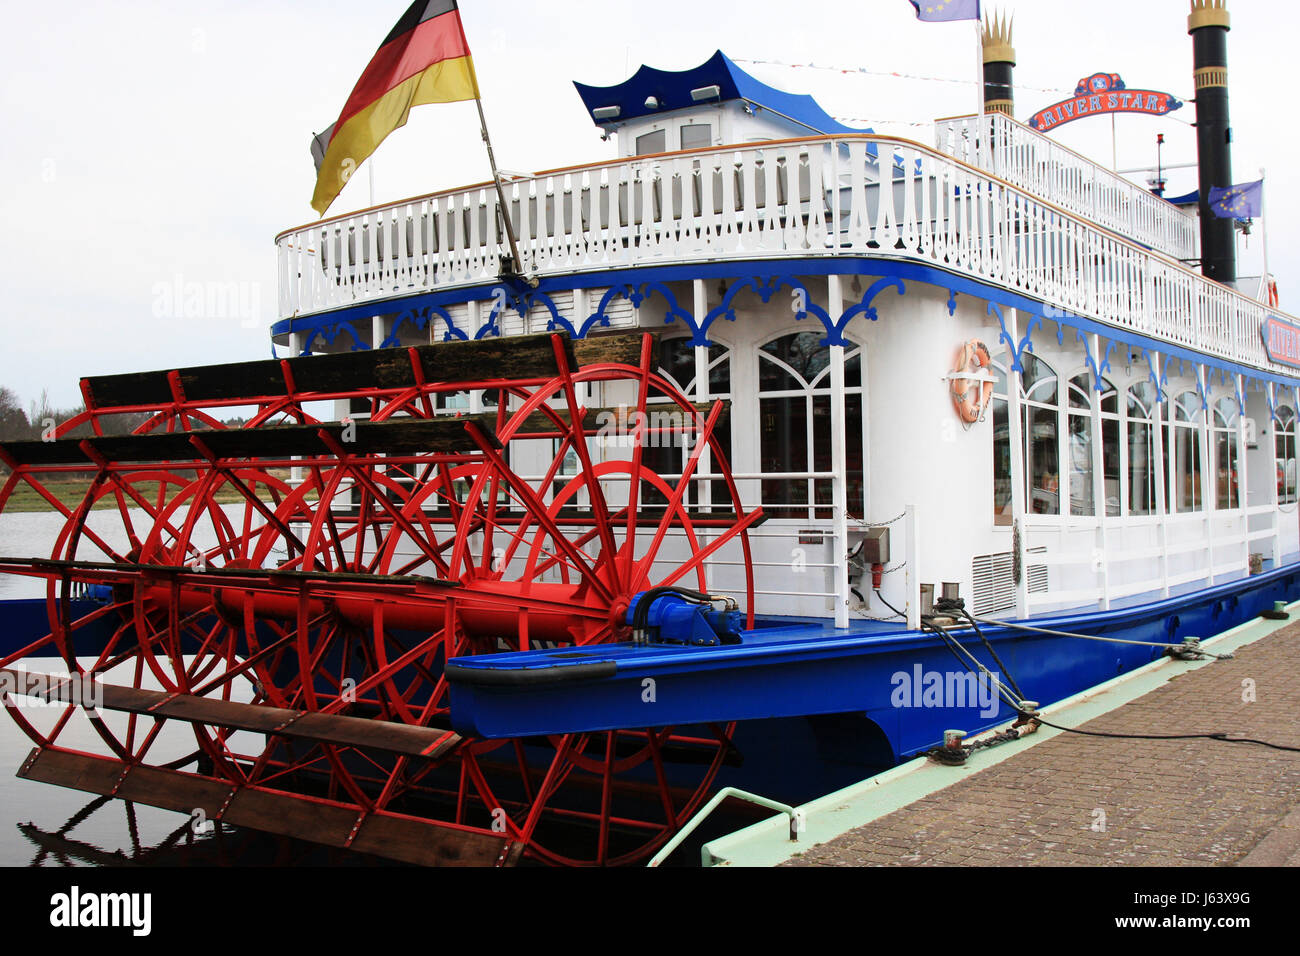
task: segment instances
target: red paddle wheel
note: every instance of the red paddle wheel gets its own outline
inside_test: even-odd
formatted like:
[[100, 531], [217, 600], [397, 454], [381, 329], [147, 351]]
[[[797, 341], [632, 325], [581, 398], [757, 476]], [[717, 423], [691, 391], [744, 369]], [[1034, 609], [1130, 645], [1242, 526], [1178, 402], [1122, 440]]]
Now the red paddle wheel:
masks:
[[[268, 831], [419, 863], [509, 864], [525, 857], [553, 864], [623, 864], [645, 859], [699, 808], [732, 748], [732, 726], [635, 728], [541, 739], [479, 740], [453, 731], [444, 663], [468, 655], [628, 640], [625, 618], [633, 597], [653, 587], [678, 584], [709, 593], [714, 565], [732, 570], [729, 593], [753, 606], [747, 531], [761, 516], [745, 509], [714, 431], [725, 406], [696, 407], [657, 373], [653, 337], [618, 335], [574, 343], [561, 336], [537, 336], [92, 379], [82, 383], [88, 410], [47, 442], [9, 443], [0, 452], [11, 473], [0, 495], [0, 509], [23, 483], [60, 509], [67, 520], [49, 558], [0, 558], [0, 570], [45, 579], [50, 632], [0, 665], [41, 669], [35, 655], [57, 654], [71, 679], [8, 670], [4, 706], [36, 745], [20, 775]], [[90, 483], [79, 505], [60, 505], [56, 482], [78, 475]], [[369, 413], [323, 423], [312, 412], [341, 401]], [[105, 435], [113, 415], [148, 419], [131, 435]], [[649, 448], [675, 448], [672, 475], [653, 468]], [[445, 411], [476, 392], [488, 412], [458, 415]], [[218, 415], [252, 409], [247, 427], [223, 428]], [[41, 712], [23, 706], [25, 695], [64, 703]]]

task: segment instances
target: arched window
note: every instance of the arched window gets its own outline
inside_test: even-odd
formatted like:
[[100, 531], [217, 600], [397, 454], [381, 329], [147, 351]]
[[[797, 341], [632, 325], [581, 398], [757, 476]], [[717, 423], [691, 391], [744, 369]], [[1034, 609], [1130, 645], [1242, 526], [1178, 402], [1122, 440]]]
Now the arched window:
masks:
[[1155, 441], [1154, 423], [1158, 392], [1151, 382], [1143, 382], [1129, 388], [1127, 397], [1128, 510], [1129, 515], [1151, 515], [1157, 512], [1157, 471], [1161, 463]]
[[1106, 379], [1101, 380], [1101, 393], [1094, 389], [1091, 376], [1085, 373], [1072, 377], [1068, 387], [1068, 435], [1069, 489], [1072, 516], [1095, 516], [1092, 404], [1093, 400], [1100, 401], [1102, 440], [1102, 495], [1107, 516], [1119, 515], [1119, 431], [1117, 394], [1114, 386]]
[[1169, 423], [1170, 477], [1168, 495], [1177, 513], [1188, 513], [1202, 510], [1204, 506], [1201, 484], [1201, 430], [1204, 418], [1202, 400], [1195, 391], [1186, 391], [1171, 401], [1168, 416]]
[[[669, 380], [686, 397], [696, 402], [704, 393], [700, 388], [696, 351], [689, 338], [679, 337], [661, 341], [658, 374]], [[731, 399], [731, 353], [728, 348], [715, 342], [709, 349], [707, 363], [708, 384], [707, 393], [709, 402]], [[643, 464], [662, 475], [681, 475], [688, 461], [693, 448], [652, 441], [643, 451]], [[714, 432], [730, 462], [732, 456], [731, 425], [732, 415], [724, 414], [715, 425]], [[705, 483], [692, 481], [688, 490], [688, 503], [705, 504], [700, 495]], [[664, 496], [650, 487], [642, 487], [642, 502], [665, 504]], [[710, 483], [713, 487], [711, 500], [728, 501], [724, 482]], [[666, 402], [666, 398], [651, 394], [649, 405]], [[706, 463], [703, 457], [696, 473], [702, 474]]]
[[1239, 408], [1235, 398], [1224, 398], [1216, 403], [1213, 410], [1213, 440], [1216, 489], [1216, 509], [1221, 510], [1232, 510], [1239, 507], [1238, 456], [1238, 424]]
[[1025, 458], [1027, 472], [1028, 510], [1035, 514], [1060, 515], [1059, 444], [1060, 385], [1055, 371], [1044, 362], [1027, 352], [1022, 358], [1023, 371], [1021, 377]]
[[1297, 415], [1289, 406], [1279, 406], [1275, 414], [1274, 437], [1277, 490], [1279, 504], [1291, 504], [1297, 501]]
[[1067, 387], [1068, 399], [1067, 444], [1068, 482], [1070, 501], [1070, 513], [1075, 516], [1095, 516], [1093, 484], [1093, 461], [1092, 450], [1093, 442], [1091, 412], [1091, 383], [1087, 373], [1071, 378]]
[[994, 454], [994, 504], [995, 524], [1010, 524], [1013, 511], [1013, 497], [1009, 410], [1006, 368], [995, 360], [992, 364], [992, 371], [995, 379], [994, 396], [992, 403]]
[[[825, 334], [820, 331], [791, 333], [764, 344], [759, 351], [760, 429], [760, 461], [763, 474], [762, 499], [765, 511], [774, 518], [830, 519], [833, 494], [832, 480], [807, 478], [806, 474], [831, 472], [832, 468], [831, 395], [829, 347], [821, 344]], [[864, 501], [863, 464], [862, 376], [860, 348], [850, 343], [845, 353], [846, 435], [849, 515], [862, 518]]]

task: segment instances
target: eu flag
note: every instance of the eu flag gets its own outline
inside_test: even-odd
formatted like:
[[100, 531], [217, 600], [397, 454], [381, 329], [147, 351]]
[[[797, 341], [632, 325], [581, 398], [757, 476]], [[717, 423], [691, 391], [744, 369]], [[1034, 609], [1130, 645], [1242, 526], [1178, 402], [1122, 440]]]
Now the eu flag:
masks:
[[980, 0], [910, 0], [920, 21], [937, 22], [963, 20], [979, 20], [981, 16], [980, 7]]
[[1257, 182], [1232, 186], [1225, 189], [1211, 188], [1209, 195], [1209, 206], [1214, 215], [1219, 218], [1240, 219], [1251, 219], [1261, 215], [1263, 202], [1263, 179]]

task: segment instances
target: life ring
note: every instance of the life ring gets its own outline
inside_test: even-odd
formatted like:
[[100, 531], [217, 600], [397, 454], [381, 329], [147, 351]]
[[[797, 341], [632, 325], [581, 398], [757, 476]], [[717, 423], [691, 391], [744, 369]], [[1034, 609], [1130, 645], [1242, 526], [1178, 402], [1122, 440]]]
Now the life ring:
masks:
[[982, 380], [978, 373], [990, 369], [991, 358], [987, 345], [973, 338], [961, 347], [953, 373], [949, 376], [951, 396], [956, 410], [964, 423], [973, 424], [980, 421], [992, 397], [994, 382], [989, 379]]

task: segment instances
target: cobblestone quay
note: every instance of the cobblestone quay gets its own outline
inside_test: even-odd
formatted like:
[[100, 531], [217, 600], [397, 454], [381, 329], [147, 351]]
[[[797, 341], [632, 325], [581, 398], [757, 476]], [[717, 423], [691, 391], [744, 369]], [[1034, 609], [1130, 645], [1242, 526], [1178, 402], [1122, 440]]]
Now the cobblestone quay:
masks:
[[[785, 864], [797, 866], [981, 866], [1032, 865], [1065, 866], [1300, 866], [1300, 753], [1208, 740], [1145, 740], [1097, 738], [1063, 733], [876, 821], [813, 848]], [[1235, 658], [1176, 676], [1146, 695], [1081, 726], [1088, 731], [1122, 734], [1224, 733], [1300, 748], [1300, 623], [1238, 650]]]

